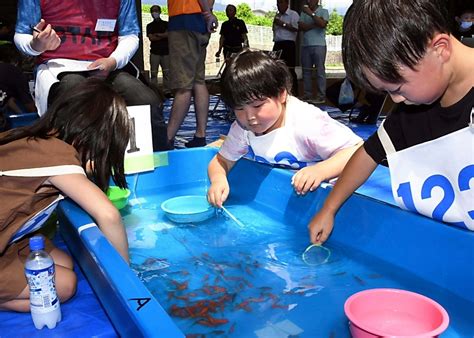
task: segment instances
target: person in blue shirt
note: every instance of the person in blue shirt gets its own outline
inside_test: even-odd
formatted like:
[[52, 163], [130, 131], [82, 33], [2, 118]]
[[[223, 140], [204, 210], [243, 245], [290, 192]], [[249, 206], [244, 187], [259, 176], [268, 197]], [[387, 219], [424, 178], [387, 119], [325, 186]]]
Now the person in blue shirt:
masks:
[[299, 29], [304, 32], [301, 53], [301, 63], [303, 71], [304, 99], [313, 100], [312, 77], [313, 66], [315, 66], [317, 75], [317, 94], [314, 103], [324, 103], [326, 94], [326, 85], [325, 62], [327, 50], [325, 35], [326, 27], [329, 20], [329, 12], [319, 4], [319, 0], [308, 0], [307, 5], [304, 5], [300, 18], [299, 25]]

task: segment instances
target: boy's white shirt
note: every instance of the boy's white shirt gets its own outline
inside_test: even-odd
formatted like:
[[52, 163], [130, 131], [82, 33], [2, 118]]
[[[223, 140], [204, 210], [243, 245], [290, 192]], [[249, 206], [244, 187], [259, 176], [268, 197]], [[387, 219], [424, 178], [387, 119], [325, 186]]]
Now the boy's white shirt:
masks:
[[355, 134], [347, 127], [330, 117], [327, 113], [312, 105], [301, 101], [293, 96], [288, 96], [286, 107], [285, 125], [262, 136], [256, 136], [253, 132], [244, 130], [237, 122], [233, 123], [227, 136], [219, 152], [221, 156], [231, 161], [236, 161], [248, 153], [256, 161], [287, 166], [298, 169], [330, 157], [339, 150], [350, 147], [363, 140]]

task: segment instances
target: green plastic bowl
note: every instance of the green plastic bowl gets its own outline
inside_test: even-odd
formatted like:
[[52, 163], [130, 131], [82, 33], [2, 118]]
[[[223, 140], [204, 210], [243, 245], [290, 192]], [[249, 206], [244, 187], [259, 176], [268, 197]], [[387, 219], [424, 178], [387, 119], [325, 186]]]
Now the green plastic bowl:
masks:
[[116, 208], [120, 210], [126, 206], [128, 202], [128, 198], [130, 194], [130, 190], [128, 189], [122, 189], [116, 186], [110, 186], [107, 191], [106, 194], [109, 199]]

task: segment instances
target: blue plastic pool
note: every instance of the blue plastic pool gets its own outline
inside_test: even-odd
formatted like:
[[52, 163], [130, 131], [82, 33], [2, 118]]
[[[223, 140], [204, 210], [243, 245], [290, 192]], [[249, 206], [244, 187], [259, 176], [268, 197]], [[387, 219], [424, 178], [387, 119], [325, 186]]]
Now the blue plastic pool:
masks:
[[205, 195], [208, 185], [206, 167], [216, 149], [198, 149], [174, 151], [157, 155], [155, 171], [132, 176], [128, 179], [132, 193], [128, 206], [122, 210], [130, 241], [131, 269], [127, 267], [86, 214], [69, 200], [60, 205], [62, 235], [90, 281], [119, 334], [125, 337], [182, 337], [186, 334], [213, 336], [257, 337], [345, 337], [349, 336], [343, 305], [346, 298], [360, 290], [379, 287], [397, 287], [424, 294], [442, 304], [450, 315], [451, 325], [441, 337], [466, 337], [474, 334], [474, 234], [402, 210], [392, 205], [387, 183], [387, 171], [380, 168], [360, 192], [369, 196], [357, 194], [350, 198], [338, 215], [334, 232], [327, 243], [332, 255], [324, 265], [307, 266], [300, 257], [308, 243], [306, 224], [327, 194], [331, 187], [322, 187], [305, 197], [299, 197], [290, 189], [291, 172], [244, 160], [237, 164], [230, 175], [231, 197], [226, 205], [241, 225], [224, 213], [198, 224], [174, 224], [165, 217], [160, 207], [161, 202], [172, 197], [184, 195]]

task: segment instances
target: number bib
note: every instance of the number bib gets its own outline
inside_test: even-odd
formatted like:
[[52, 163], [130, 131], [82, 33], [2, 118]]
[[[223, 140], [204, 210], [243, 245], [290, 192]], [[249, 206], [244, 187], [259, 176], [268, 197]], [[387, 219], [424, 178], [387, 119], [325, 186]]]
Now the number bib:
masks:
[[[386, 152], [390, 170], [393, 196], [396, 202], [401, 208], [422, 214], [434, 219], [474, 231], [474, 125], [430, 141], [396, 152], [382, 124], [378, 130], [378, 134]], [[471, 178], [473, 183], [470, 185]]]

